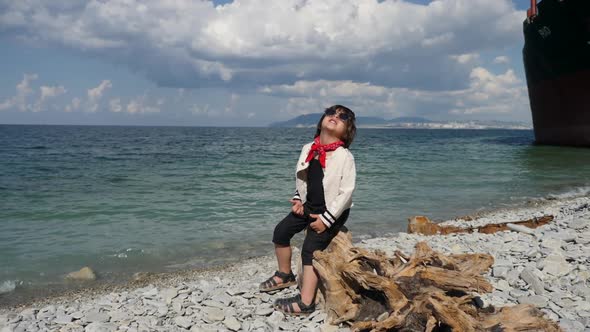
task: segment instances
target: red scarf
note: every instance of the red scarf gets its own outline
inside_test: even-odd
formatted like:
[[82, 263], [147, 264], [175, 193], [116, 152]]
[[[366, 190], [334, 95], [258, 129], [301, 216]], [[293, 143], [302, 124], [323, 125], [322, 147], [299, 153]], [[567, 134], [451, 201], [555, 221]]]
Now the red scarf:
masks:
[[332, 143], [323, 145], [320, 144], [320, 140], [319, 136], [315, 138], [305, 162], [310, 162], [315, 156], [317, 153], [319, 156], [319, 161], [323, 169], [326, 167], [326, 152], [333, 151], [344, 144], [343, 140]]

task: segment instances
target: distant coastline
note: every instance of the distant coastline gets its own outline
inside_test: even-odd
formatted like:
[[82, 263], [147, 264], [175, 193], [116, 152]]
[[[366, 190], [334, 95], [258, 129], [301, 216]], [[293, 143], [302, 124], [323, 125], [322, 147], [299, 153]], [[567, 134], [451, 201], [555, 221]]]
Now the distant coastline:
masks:
[[[523, 130], [532, 130], [532, 125], [526, 123], [516, 122], [494, 121], [475, 120], [455, 121], [435, 121], [420, 117], [400, 117], [387, 120], [379, 117], [357, 117], [357, 127], [361, 128], [384, 129], [468, 129], [475, 130], [498, 129]], [[309, 114], [301, 115], [286, 121], [276, 122], [269, 125], [271, 127], [279, 127], [306, 128], [315, 127], [322, 114]]]

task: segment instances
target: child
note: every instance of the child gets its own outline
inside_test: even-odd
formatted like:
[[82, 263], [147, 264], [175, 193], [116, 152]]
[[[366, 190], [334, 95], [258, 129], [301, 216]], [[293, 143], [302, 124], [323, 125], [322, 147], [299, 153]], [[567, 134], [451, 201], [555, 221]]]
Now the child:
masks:
[[295, 277], [291, 270], [291, 254], [290, 239], [297, 233], [307, 228], [307, 233], [302, 247], [303, 281], [300, 294], [294, 297], [277, 300], [274, 307], [287, 314], [300, 315], [309, 314], [315, 310], [315, 296], [319, 277], [312, 264], [314, 250], [324, 250], [347, 219], [352, 205], [352, 194], [355, 188], [356, 169], [353, 156], [348, 149], [356, 134], [355, 115], [351, 110], [341, 105], [335, 105], [326, 109], [317, 126], [314, 142], [304, 145], [296, 167], [296, 191], [292, 201], [292, 210], [275, 228], [273, 238], [279, 268], [274, 275], [260, 285], [260, 291], [266, 292], [284, 288], [296, 284]]

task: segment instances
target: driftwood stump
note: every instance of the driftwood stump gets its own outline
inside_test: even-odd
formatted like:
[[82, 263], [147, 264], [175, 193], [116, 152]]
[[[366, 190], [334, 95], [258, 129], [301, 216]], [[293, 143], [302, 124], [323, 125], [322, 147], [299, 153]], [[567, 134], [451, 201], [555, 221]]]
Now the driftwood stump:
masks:
[[408, 233], [416, 233], [426, 235], [444, 235], [454, 233], [471, 233], [476, 232], [487, 234], [495, 233], [501, 231], [505, 231], [510, 229], [510, 225], [524, 226], [533, 229], [548, 224], [554, 220], [554, 216], [550, 215], [547, 215], [542, 217], [519, 221], [492, 224], [476, 227], [469, 227], [465, 228], [454, 226], [446, 226], [431, 222], [427, 217], [421, 216], [415, 216], [409, 219], [408, 228]]
[[315, 251], [313, 265], [320, 275], [321, 283], [320, 288], [329, 322], [333, 324], [348, 323], [356, 331], [561, 331], [556, 323], [545, 318], [541, 311], [530, 305], [520, 305], [496, 309], [492, 306], [484, 308], [478, 307], [477, 293], [490, 292], [494, 289], [482, 275], [493, 265], [493, 257], [486, 254], [470, 254], [444, 255], [434, 251], [424, 242], [417, 243], [413, 256], [407, 256], [397, 250], [392, 258], [380, 251], [370, 251], [353, 246], [349, 232], [340, 232], [325, 251]]

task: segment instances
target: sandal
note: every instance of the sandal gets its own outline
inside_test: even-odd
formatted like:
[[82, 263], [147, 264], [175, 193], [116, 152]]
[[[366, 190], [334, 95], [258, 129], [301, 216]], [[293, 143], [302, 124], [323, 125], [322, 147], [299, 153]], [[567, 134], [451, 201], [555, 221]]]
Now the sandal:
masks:
[[278, 310], [279, 307], [283, 305], [285, 305], [290, 302], [296, 302], [301, 299], [301, 295], [300, 294], [290, 297], [278, 299], [275, 300], [273, 304], [273, 307]]
[[[289, 287], [296, 284], [296, 277], [292, 272], [288, 273], [281, 272], [279, 271], [275, 271], [274, 275], [267, 279], [267, 280], [260, 284], [259, 289], [262, 292], [268, 292], [285, 288]], [[281, 283], [277, 283], [274, 278], [275, 276], [281, 279], [282, 281]]]
[[[296, 296], [288, 298], [279, 299], [275, 301], [274, 305], [275, 309], [280, 311], [285, 314], [289, 315], [300, 316], [305, 316], [309, 315], [315, 311], [315, 303], [311, 303], [310, 305], [305, 305], [301, 299], [301, 295], [296, 295]], [[299, 311], [295, 311], [294, 306], [293, 308], [293, 303], [295, 303], [299, 306]]]

